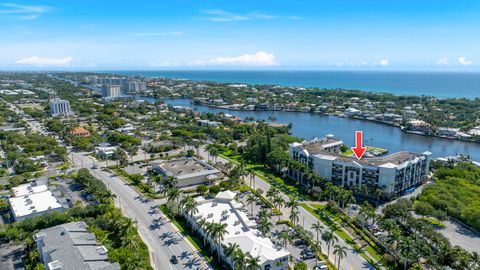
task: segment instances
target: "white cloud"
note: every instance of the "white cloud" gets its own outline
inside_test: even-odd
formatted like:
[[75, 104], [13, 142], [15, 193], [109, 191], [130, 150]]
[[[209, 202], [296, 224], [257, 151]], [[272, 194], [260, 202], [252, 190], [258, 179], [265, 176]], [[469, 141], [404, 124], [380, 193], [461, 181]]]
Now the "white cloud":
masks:
[[133, 33], [130, 35], [137, 36], [142, 36], [146, 37], [153, 36], [180, 36], [184, 34], [183, 32], [173, 31], [170, 31], [166, 32], [143, 32]]
[[30, 20], [37, 19], [40, 15], [49, 11], [50, 7], [45, 6], [33, 5], [25, 5], [9, 3], [0, 3], [0, 16], [7, 16], [11, 18], [19, 19], [24, 20]]
[[219, 57], [205, 61], [196, 61], [190, 64], [192, 65], [197, 66], [269, 66], [278, 65], [273, 54], [260, 51], [254, 54], [245, 54], [240, 56], [232, 57]]
[[467, 66], [473, 64], [473, 62], [469, 60], [462, 56], [463, 57], [459, 57], [457, 61], [459, 62], [457, 63], [463, 66]]
[[382, 66], [389, 66], [390, 64], [390, 60], [388, 59], [384, 59], [382, 60], [378, 63]]
[[36, 56], [31, 56], [33, 57], [29, 57], [18, 60], [14, 63], [24, 65], [41, 66], [39, 67], [48, 66], [62, 66], [67, 65], [71, 62], [72, 58], [73, 57], [55, 58], [47, 58]]
[[211, 10], [203, 11], [202, 14], [208, 15], [207, 19], [214, 22], [227, 22], [238, 21], [261, 20], [285, 19], [293, 20], [298, 20], [302, 17], [294, 16], [283, 16], [268, 14], [258, 13], [254, 13], [240, 14], [224, 11], [226, 10], [218, 9], [216, 10]]
[[445, 66], [450, 64], [447, 58], [445, 57], [438, 59], [437, 64], [441, 66]]

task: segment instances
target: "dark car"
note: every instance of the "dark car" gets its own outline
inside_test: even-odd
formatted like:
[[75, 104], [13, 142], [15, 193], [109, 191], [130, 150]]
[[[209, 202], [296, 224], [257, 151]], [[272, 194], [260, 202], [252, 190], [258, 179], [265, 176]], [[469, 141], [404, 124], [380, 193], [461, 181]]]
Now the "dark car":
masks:
[[310, 249], [306, 248], [307, 249], [303, 249], [300, 253], [302, 255], [309, 253], [313, 253], [312, 252]]
[[176, 256], [174, 255], [173, 254], [170, 260], [171, 263], [173, 264], [177, 264], [178, 262], [178, 260]]
[[302, 256], [302, 260], [312, 259], [315, 258], [315, 254], [312, 252], [308, 252], [310, 253], [306, 253]]
[[294, 241], [293, 245], [296, 246], [300, 246], [305, 244], [305, 242], [303, 240], [299, 239], [295, 241]]

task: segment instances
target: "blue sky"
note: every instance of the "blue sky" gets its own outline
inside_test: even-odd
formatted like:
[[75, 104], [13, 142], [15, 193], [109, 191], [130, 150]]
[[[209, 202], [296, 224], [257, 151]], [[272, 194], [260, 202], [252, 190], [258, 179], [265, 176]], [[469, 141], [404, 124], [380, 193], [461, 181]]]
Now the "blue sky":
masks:
[[4, 2], [0, 2], [0, 69], [315, 69], [338, 70], [455, 70], [480, 71], [480, 1], [476, 0], [329, 0], [290, 0], [235, 1], [231, 0], [213, 1], [206, 0], [136, 1], [85, 0], [81, 1], [10, 1]]

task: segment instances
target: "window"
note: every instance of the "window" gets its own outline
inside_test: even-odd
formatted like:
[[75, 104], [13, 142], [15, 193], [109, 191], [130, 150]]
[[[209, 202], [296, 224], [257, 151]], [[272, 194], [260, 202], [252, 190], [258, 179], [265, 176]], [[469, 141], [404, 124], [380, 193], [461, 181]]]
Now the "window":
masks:
[[271, 265], [270, 264], [266, 264], [268, 265], [265, 265], [264, 270], [270, 270], [271, 269]]

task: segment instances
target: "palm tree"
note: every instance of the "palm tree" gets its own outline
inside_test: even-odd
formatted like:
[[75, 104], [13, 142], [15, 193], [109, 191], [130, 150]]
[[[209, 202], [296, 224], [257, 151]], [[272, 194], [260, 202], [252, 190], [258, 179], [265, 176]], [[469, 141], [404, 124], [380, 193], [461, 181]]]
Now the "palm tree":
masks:
[[289, 197], [289, 201], [286, 203], [286, 207], [287, 207], [291, 209], [291, 211], [297, 210], [298, 208], [299, 203], [298, 202], [298, 198], [295, 196], [291, 196], [293, 197]]
[[280, 194], [279, 190], [275, 187], [271, 187], [266, 193], [266, 197], [270, 199], [271, 201]]
[[253, 208], [254, 204], [258, 201], [257, 197], [253, 194], [251, 194], [248, 196], [246, 201], [248, 205], [251, 205], [251, 215], [253, 215]]
[[316, 242], [319, 242], [319, 235], [323, 234], [323, 230], [324, 228], [320, 221], [315, 222], [317, 223], [312, 224], [311, 229], [313, 229], [316, 233]]
[[291, 211], [289, 216], [290, 220], [293, 223], [294, 227], [299, 220], [299, 211], [295, 209]]
[[402, 237], [398, 243], [398, 249], [404, 261], [404, 270], [406, 270], [410, 262], [411, 262], [415, 259], [417, 251], [415, 247], [415, 244], [410, 237]]
[[259, 219], [270, 219], [272, 215], [271, 213], [266, 210], [263, 209], [259, 211], [257, 215]]
[[231, 259], [233, 264], [235, 265], [234, 261], [233, 256], [239, 247], [240, 246], [236, 243], [228, 243], [228, 245], [224, 247], [224, 252], [225, 256], [230, 258]]
[[316, 264], [314, 265], [318, 265], [318, 253], [319, 255], [322, 251], [321, 244], [318, 240], [312, 243], [313, 248], [313, 252], [314, 251], [316, 255], [315, 260], [316, 258]]
[[181, 190], [175, 187], [174, 187], [167, 189], [167, 203], [173, 204], [173, 209], [175, 214], [177, 213], [178, 209], [178, 199], [179, 199], [182, 192]]
[[258, 225], [259, 226], [259, 230], [262, 234], [267, 235], [269, 233], [270, 229], [273, 225], [268, 219], [269, 218], [261, 218]]
[[243, 253], [241, 249], [238, 248], [234, 253], [232, 259], [234, 264], [234, 268], [240, 270], [244, 270], [246, 267], [247, 258], [249, 254], [247, 251], [247, 253]]
[[336, 242], [338, 242], [338, 238], [335, 234], [333, 229], [327, 231], [322, 234], [322, 240], [324, 240], [327, 244], [328, 248], [328, 252], [327, 256], [330, 257], [330, 249], [332, 245]]
[[[285, 200], [279, 195], [277, 196], [275, 196], [274, 200], [273, 198], [273, 203], [274, 207], [278, 209], [278, 210], [282, 210], [281, 209], [285, 204]], [[280, 220], [281, 215], [278, 215], [278, 219]], [[272, 210], [273, 212], [273, 209]]]
[[347, 248], [345, 246], [341, 246], [337, 244], [334, 248], [334, 252], [333, 252], [337, 257], [338, 255], [338, 269], [342, 269], [340, 268], [341, 260], [346, 256], [347, 252]]
[[260, 258], [258, 257], [253, 257], [252, 255], [248, 254], [246, 262], [246, 270], [260, 270], [262, 269], [260, 263]]
[[288, 242], [289, 243], [291, 243], [292, 239], [292, 238], [288, 232], [289, 231], [281, 231], [278, 236], [278, 239], [283, 241], [284, 243], [284, 248], [287, 249]]
[[[221, 245], [221, 243], [224, 239], [225, 234], [229, 231], [227, 231], [228, 224], [226, 223], [212, 223], [213, 225], [211, 229], [211, 236], [214, 242], [219, 246]], [[217, 249], [218, 261], [220, 261], [220, 251], [221, 250]]]
[[198, 224], [198, 228], [203, 230], [204, 232], [203, 241], [204, 239], [203, 244], [204, 248], [206, 245], [207, 234], [208, 235], [207, 229], [209, 225], [209, 221], [208, 223], [205, 219], [201, 219], [197, 224]]
[[[183, 212], [189, 215], [193, 218], [193, 214], [194, 216], [197, 212], [198, 214], [197, 203], [196, 201], [192, 196], [188, 195], [181, 200], [180, 204], [183, 209], [181, 210], [185, 211]], [[190, 223], [189, 219], [187, 217], [187, 223]]]
[[255, 170], [252, 168], [247, 168], [247, 174], [249, 177], [249, 181], [250, 179], [249, 184], [250, 188], [254, 188], [255, 190], [255, 187], [252, 187], [252, 182], [255, 183], [254, 178], [255, 180]]

